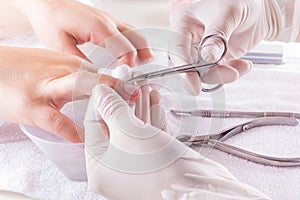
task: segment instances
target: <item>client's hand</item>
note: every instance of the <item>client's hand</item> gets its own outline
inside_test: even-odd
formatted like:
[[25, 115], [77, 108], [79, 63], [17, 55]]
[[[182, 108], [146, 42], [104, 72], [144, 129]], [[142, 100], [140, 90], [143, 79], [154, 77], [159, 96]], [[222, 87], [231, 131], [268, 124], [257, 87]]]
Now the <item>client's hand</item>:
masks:
[[[116, 89], [125, 99], [138, 98], [138, 89], [134, 87], [126, 85], [123, 86], [119, 80], [105, 75], [101, 75], [97, 73], [97, 68], [82, 59], [78, 57], [47, 50], [24, 48], [4, 47], [0, 47], [0, 97], [0, 120], [9, 121], [15, 123], [20, 123], [28, 125], [34, 125], [53, 133], [71, 142], [81, 142], [78, 133], [79, 130], [72, 121], [60, 112], [60, 110], [64, 104], [73, 100], [73, 98], [85, 98], [90, 95], [93, 87], [99, 83], [106, 84]], [[73, 91], [76, 90], [75, 97]]]
[[[85, 137], [87, 170], [89, 186], [99, 194], [109, 199], [120, 200], [127, 200], [143, 199], [147, 200], [172, 199], [176, 200], [181, 199], [268, 199], [266, 196], [253, 188], [240, 182], [227, 170], [222, 166], [201, 156], [178, 141], [171, 136], [155, 126], [162, 127], [163, 118], [154, 126], [144, 123], [135, 116], [134, 112], [126, 102], [113, 90], [109, 87], [104, 85], [99, 85], [94, 88], [92, 97], [90, 100], [87, 114], [85, 120], [85, 126], [86, 130]], [[161, 116], [159, 110], [153, 108], [151, 111], [151, 117], [153, 118]], [[154, 97], [152, 107], [159, 108], [155, 103]]]
[[94, 8], [73, 0], [31, 0], [27, 1], [16, 1], [17, 6], [25, 15], [29, 21], [32, 28], [42, 42], [52, 49], [61, 51], [65, 53], [76, 55], [85, 59], [86, 56], [76, 46], [87, 42], [91, 42], [97, 45], [102, 45], [110, 51], [115, 58], [118, 58], [118, 64], [127, 64], [133, 67], [137, 58], [144, 61], [152, 56], [151, 52], [148, 48], [147, 42], [132, 26], [118, 20], [109, 14], [103, 11]]

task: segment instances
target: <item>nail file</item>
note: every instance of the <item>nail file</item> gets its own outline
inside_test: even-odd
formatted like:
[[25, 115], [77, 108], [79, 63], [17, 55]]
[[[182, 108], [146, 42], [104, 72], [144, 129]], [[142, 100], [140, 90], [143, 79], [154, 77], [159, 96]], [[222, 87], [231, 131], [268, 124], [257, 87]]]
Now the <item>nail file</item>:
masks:
[[242, 55], [241, 59], [249, 60], [256, 64], [282, 64], [283, 62], [283, 45], [278, 43], [264, 42], [263, 42], [259, 44], [259, 45], [243, 56]]

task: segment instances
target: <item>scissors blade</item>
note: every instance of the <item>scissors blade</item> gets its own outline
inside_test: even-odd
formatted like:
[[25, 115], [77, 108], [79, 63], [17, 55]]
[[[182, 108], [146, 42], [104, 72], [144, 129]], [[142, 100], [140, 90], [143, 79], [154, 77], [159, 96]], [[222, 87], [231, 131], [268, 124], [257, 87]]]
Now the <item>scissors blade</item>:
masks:
[[157, 71], [152, 72], [136, 76], [126, 81], [126, 83], [136, 82], [140, 81], [153, 79], [176, 74], [190, 72], [197, 72], [201, 75], [206, 70], [218, 64], [216, 63], [208, 63], [204, 64], [200, 64], [202, 65], [194, 64], [187, 64], [175, 67]]

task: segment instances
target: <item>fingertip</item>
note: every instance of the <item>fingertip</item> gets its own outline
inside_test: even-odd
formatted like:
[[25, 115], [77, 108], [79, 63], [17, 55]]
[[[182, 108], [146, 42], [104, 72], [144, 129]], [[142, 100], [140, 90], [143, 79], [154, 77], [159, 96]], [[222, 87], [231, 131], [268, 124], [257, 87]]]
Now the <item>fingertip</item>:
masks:
[[93, 88], [92, 95], [94, 99], [94, 107], [97, 108], [100, 106], [102, 101], [104, 97], [109, 95], [112, 89], [108, 86], [104, 84], [99, 84], [97, 85]]
[[159, 105], [160, 103], [161, 96], [160, 95], [156, 90], [152, 90], [150, 93], [150, 104], [151, 106], [155, 105]]
[[244, 75], [249, 72], [252, 68], [253, 64], [251, 61], [239, 59], [233, 59], [235, 60], [231, 60], [227, 62], [230, 66], [236, 69], [239, 73], [239, 77], [243, 76]]
[[89, 61], [87, 57], [85, 55], [77, 46], [77, 42], [74, 38], [70, 37], [66, 37], [64, 41], [63, 39], [62, 49], [60, 49], [62, 52], [73, 55], [77, 56], [85, 60], [88, 60]]
[[153, 55], [154, 55], [152, 51], [149, 47], [146, 39], [143, 35], [143, 33], [138, 30], [134, 27], [128, 24], [124, 23], [120, 23], [118, 27], [118, 28], [126, 38], [130, 41], [133, 46], [135, 50], [137, 55], [136, 56], [141, 62], [145, 62], [153, 57]]
[[196, 96], [200, 94], [202, 88], [201, 83], [200, 77], [199, 77], [198, 73], [194, 72], [190, 72], [182, 75], [186, 81], [184, 82], [184, 86], [189, 93], [194, 96]]
[[92, 93], [92, 95], [95, 99], [99, 97], [98, 96], [100, 95], [100, 92], [98, 91], [100, 91], [103, 84], [98, 84], [93, 88]]
[[217, 66], [207, 70], [207, 71], [204, 72], [201, 80], [206, 83], [209, 84], [224, 84], [233, 82], [239, 78], [239, 71], [236, 69], [230, 66], [230, 65], [223, 64], [218, 66]]
[[151, 120], [151, 124], [157, 128], [161, 130], [166, 131], [167, 128], [166, 115], [164, 108], [160, 105], [161, 96], [160, 95], [157, 91], [153, 90], [152, 90], [150, 94], [150, 106]]
[[140, 92], [140, 90], [139, 86], [137, 86], [133, 84], [130, 84], [127, 83], [123, 84], [123, 90], [126, 94], [130, 96], [130, 99], [135, 99], [139, 96]]
[[139, 98], [141, 94], [140, 87], [133, 84], [128, 83], [124, 83], [120, 81], [120, 82], [116, 84], [114, 88], [123, 99], [127, 100], [131, 100], [131, 101], [139, 99]]
[[131, 51], [133, 52], [130, 52], [118, 58], [118, 65], [123, 65], [125, 64], [131, 67], [134, 67], [135, 65], [136, 60], [137, 56], [137, 52], [135, 51]]
[[[51, 107], [45, 106], [47, 107], [41, 107], [39, 106], [32, 109], [33, 120], [31, 120], [35, 123], [33, 124], [47, 131], [56, 135], [61, 138], [73, 143], [82, 143], [84, 140], [84, 133], [82, 129], [76, 126], [76, 124], [70, 119], [59, 111]], [[37, 116], [42, 116], [40, 117], [35, 117]]]
[[84, 143], [85, 141], [85, 137], [84, 130], [76, 125], [75, 126], [77, 133], [78, 137], [74, 137], [71, 142], [76, 143]]
[[145, 65], [149, 63], [150, 63], [155, 60], [155, 57], [154, 56], [146, 59], [139, 59], [137, 63], [135, 64], [139, 66], [141, 65]]
[[250, 71], [251, 71], [251, 70], [253, 66], [253, 62], [245, 60], [247, 63], [247, 65], [246, 63], [243, 69], [244, 70], [239, 70], [240, 76], [240, 77], [246, 74]]
[[94, 108], [105, 121], [110, 120], [114, 117], [116, 117], [115, 112], [118, 113], [124, 111], [130, 110], [129, 106], [119, 94], [115, 90], [110, 87], [106, 85], [100, 85], [95, 88], [94, 93]]
[[123, 58], [119, 58], [117, 64], [118, 66], [126, 64], [127, 65], [130, 67], [134, 67], [135, 65], [135, 60], [130, 59], [122, 57]]
[[84, 130], [76, 125], [73, 121], [65, 116], [62, 117], [65, 117], [65, 125], [66, 127], [59, 133], [56, 134], [58, 135], [64, 139], [65, 139], [73, 143], [84, 143], [85, 139], [84, 138]]
[[111, 76], [103, 74], [100, 74], [100, 76], [97, 84], [104, 84], [110, 86], [111, 88], [115, 88], [118, 83], [121, 82], [123, 82], [117, 78], [115, 78]]
[[149, 61], [148, 62], [153, 59], [154, 53], [153, 55], [153, 51], [149, 48], [142, 48], [144, 49], [139, 49], [138, 48], [137, 53], [139, 60], [143, 61], [141, 62], [145, 61]]

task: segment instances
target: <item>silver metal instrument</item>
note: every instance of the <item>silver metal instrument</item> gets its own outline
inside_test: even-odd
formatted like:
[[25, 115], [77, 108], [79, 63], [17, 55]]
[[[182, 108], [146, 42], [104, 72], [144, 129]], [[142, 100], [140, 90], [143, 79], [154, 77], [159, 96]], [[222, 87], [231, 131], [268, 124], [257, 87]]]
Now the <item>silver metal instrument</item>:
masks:
[[175, 110], [171, 110], [171, 113], [177, 115], [196, 116], [202, 117], [205, 118], [251, 118], [270, 117], [282, 117], [295, 118], [299, 120], [300, 120], [300, 113], [284, 112], [273, 112], [267, 111], [263, 112], [243, 111], [229, 111], [209, 110], [197, 110], [187, 111]]
[[215, 148], [219, 150], [246, 160], [260, 164], [271, 166], [282, 167], [300, 167], [300, 157], [291, 157], [287, 158], [270, 156], [258, 154], [232, 145], [226, 144], [225, 141], [230, 138], [236, 135], [244, 132], [250, 129], [258, 127], [267, 126], [277, 125], [286, 126], [295, 126], [299, 124], [298, 119], [300, 119], [300, 113], [278, 112], [256, 112], [234, 111], [221, 111], [205, 110], [187, 111], [171, 110], [171, 113], [178, 115], [197, 116], [211, 118], [252, 118], [263, 117], [244, 123], [240, 124], [211, 135], [183, 135], [175, 137], [180, 141], [184, 143], [189, 146], [196, 145], [201, 145], [201, 147], [208, 147]]
[[[227, 41], [221, 36], [217, 34], [206, 36], [198, 46], [198, 53], [196, 62], [191, 64], [187, 64], [162, 70], [152, 72], [136, 76], [124, 82], [127, 83], [132, 83], [150, 79], [160, 78], [163, 77], [180, 73], [193, 72], [197, 72], [200, 78], [201, 78], [204, 72], [210, 68], [211, 68], [219, 64], [227, 52], [228, 48]], [[201, 52], [205, 44], [208, 40], [213, 39], [213, 38], [221, 41], [224, 49], [221, 55], [216, 61], [212, 62], [208, 62], [202, 57]], [[216, 90], [223, 86], [220, 84], [212, 88], [202, 88], [203, 93], [204, 92], [211, 92]]]

